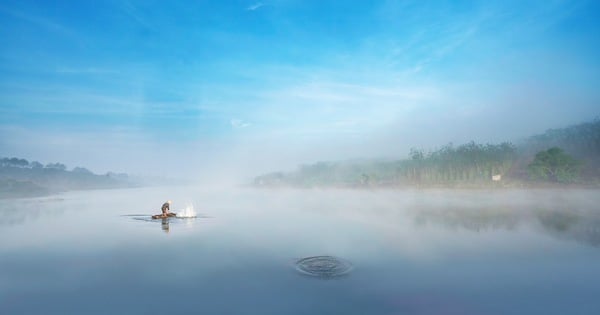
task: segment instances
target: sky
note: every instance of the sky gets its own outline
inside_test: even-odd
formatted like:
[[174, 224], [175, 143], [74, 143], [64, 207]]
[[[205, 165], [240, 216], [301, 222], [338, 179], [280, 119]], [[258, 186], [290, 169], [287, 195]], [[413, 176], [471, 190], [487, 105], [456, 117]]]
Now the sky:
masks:
[[328, 160], [406, 157], [411, 147], [429, 150], [448, 143], [515, 141], [551, 129], [592, 120], [600, 115], [600, 1], [376, 1], [278, 0], [266, 1], [1, 1], [0, 7], [0, 156], [64, 163], [69, 167], [83, 166], [99, 173], [109, 171], [124, 172], [132, 174], [205, 178], [219, 174], [250, 176], [271, 170], [292, 170], [297, 164]]

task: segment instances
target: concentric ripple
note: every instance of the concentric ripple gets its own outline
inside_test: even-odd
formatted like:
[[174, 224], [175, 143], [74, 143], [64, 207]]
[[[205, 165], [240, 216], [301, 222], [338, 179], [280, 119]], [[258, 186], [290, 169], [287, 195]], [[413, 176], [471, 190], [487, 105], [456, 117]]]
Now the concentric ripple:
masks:
[[296, 269], [300, 272], [306, 275], [322, 278], [332, 278], [342, 276], [348, 274], [352, 269], [352, 264], [342, 259], [331, 256], [314, 256], [300, 259], [296, 263]]

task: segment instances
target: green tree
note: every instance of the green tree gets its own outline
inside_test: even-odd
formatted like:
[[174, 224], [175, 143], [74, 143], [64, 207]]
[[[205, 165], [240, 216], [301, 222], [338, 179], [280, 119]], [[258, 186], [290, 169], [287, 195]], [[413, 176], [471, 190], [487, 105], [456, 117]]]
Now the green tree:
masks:
[[538, 152], [535, 156], [533, 162], [528, 165], [528, 170], [531, 177], [535, 179], [540, 179], [563, 183], [575, 181], [579, 176], [581, 168], [581, 163], [558, 147], [553, 147], [547, 150]]

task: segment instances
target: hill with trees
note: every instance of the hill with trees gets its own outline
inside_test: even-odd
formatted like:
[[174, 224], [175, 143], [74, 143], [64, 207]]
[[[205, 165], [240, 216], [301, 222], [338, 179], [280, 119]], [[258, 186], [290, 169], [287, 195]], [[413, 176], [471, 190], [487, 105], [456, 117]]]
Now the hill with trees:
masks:
[[71, 190], [96, 189], [115, 188], [130, 187], [134, 185], [128, 178], [127, 174], [107, 173], [103, 175], [98, 175], [83, 167], [76, 167], [68, 171], [66, 165], [59, 163], [49, 163], [45, 165], [36, 161], [29, 162], [27, 159], [14, 158], [0, 158], [0, 198], [33, 197]]
[[428, 187], [467, 187], [530, 186], [553, 184], [567, 184], [596, 185], [600, 184], [600, 120], [593, 121], [560, 129], [551, 129], [540, 135], [532, 136], [515, 145], [509, 142], [497, 144], [479, 144], [472, 142], [456, 146], [449, 144], [438, 149], [426, 152], [421, 149], [411, 148], [408, 158], [395, 160], [363, 160], [328, 162], [320, 162], [301, 166], [294, 172], [275, 172], [259, 176], [254, 179], [254, 186], [265, 187], [283, 186], [302, 187], [332, 186], [337, 187], [401, 187], [405, 186]]
[[600, 119], [597, 118], [593, 121], [558, 129], [551, 129], [542, 134], [533, 136], [527, 139], [520, 147], [521, 152], [520, 156], [525, 160], [519, 161], [521, 166], [531, 161], [537, 153], [552, 148], [558, 148], [574, 158], [581, 163], [578, 167], [580, 168], [582, 178], [579, 180], [588, 181], [597, 181], [600, 176]]

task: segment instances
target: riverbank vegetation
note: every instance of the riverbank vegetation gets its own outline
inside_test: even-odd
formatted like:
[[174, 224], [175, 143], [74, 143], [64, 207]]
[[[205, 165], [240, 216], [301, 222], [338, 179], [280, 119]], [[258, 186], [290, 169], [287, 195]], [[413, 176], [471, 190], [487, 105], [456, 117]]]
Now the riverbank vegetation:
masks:
[[534, 136], [521, 141], [517, 145], [507, 142], [496, 144], [480, 144], [472, 142], [456, 146], [451, 144], [427, 152], [422, 149], [411, 148], [408, 158], [395, 160], [367, 160], [320, 162], [300, 166], [295, 172], [275, 172], [259, 176], [254, 179], [254, 185], [271, 187], [278, 186], [307, 187], [331, 186], [338, 187], [400, 187], [404, 186], [423, 187], [497, 187], [563, 185], [600, 185], [600, 119], [590, 122], [559, 129], [549, 130], [543, 134]]
[[0, 158], [0, 198], [9, 198], [41, 196], [69, 190], [95, 189], [116, 188], [130, 187], [134, 185], [129, 179], [127, 174], [107, 173], [103, 175], [95, 174], [87, 169], [82, 167], [76, 167], [69, 171], [63, 163], [49, 163], [45, 165], [36, 161], [29, 162], [27, 159], [14, 158]]

